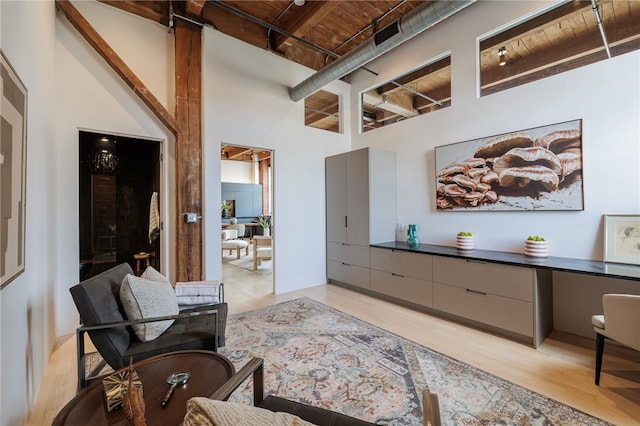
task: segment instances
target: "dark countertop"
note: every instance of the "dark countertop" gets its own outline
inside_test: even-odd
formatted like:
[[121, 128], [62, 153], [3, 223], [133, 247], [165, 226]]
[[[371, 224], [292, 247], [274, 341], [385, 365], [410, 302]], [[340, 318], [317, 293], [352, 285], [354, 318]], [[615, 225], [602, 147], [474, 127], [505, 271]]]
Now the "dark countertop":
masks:
[[396, 250], [477, 261], [528, 267], [558, 271], [587, 274], [605, 277], [640, 281], [640, 266], [624, 264], [550, 256], [545, 258], [530, 257], [523, 254], [489, 250], [476, 249], [469, 251], [458, 250], [454, 247], [426, 244], [420, 244], [414, 248], [403, 242], [396, 241], [373, 244], [369, 246], [384, 249]]

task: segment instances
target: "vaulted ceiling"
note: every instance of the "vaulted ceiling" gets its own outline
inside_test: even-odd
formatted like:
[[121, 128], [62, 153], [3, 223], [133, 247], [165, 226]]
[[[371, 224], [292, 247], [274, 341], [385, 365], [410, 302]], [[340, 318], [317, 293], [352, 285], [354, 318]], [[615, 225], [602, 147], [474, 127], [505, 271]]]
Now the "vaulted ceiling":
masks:
[[[273, 1], [247, 0], [232, 1], [204, 0], [99, 0], [105, 3], [154, 21], [171, 28], [178, 19], [203, 25], [316, 70], [321, 70], [363, 43], [416, 8], [444, 2], [396, 0], [376, 1], [348, 0], [277, 0]], [[605, 49], [598, 26], [598, 15], [614, 55], [638, 48], [640, 41], [640, 0], [597, 0], [598, 14], [594, 13], [592, 0], [572, 0], [557, 8], [552, 14], [543, 15], [480, 42], [480, 58], [483, 95], [539, 78], [534, 72], [556, 73], [574, 67], [590, 55], [605, 56]], [[404, 93], [404, 99], [389, 112], [380, 113], [367, 104], [365, 108], [369, 122], [367, 128], [376, 128], [395, 120], [411, 116], [432, 110], [450, 102], [450, 62], [438, 61], [437, 74], [432, 65], [379, 88], [368, 97], [391, 100], [400, 85], [413, 91]], [[306, 110], [306, 125], [336, 131], [335, 112], [338, 108], [334, 101], [319, 95]], [[506, 49], [509, 67], [499, 66], [499, 49]], [[550, 63], [555, 64], [553, 71], [545, 71]], [[348, 73], [342, 78], [349, 79]]]
[[210, 26], [223, 33], [261, 48], [269, 50], [290, 60], [318, 70], [351, 50], [380, 30], [426, 2], [399, 0], [375, 1], [290, 1], [286, 0], [268, 1], [229, 1], [193, 0], [181, 1], [159, 0], [102, 0], [102, 2], [168, 26], [172, 25], [172, 20], [182, 17]]

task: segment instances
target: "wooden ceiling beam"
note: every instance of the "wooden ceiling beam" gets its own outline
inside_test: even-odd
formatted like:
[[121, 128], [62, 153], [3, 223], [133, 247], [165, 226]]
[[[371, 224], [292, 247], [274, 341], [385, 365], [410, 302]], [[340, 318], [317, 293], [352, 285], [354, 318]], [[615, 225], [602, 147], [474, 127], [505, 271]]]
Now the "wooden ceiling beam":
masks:
[[201, 17], [203, 8], [206, 2], [206, 0], [188, 0], [186, 1], [185, 10], [188, 15], [189, 15], [197, 17]]
[[[402, 85], [407, 85], [422, 78], [427, 75], [445, 68], [451, 65], [451, 59], [449, 55], [447, 57], [433, 63], [401, 77], [393, 79], [395, 82]], [[387, 83], [380, 86], [376, 89], [379, 94], [383, 94], [398, 89], [398, 85], [391, 83]]]
[[169, 11], [168, 2], [163, 1], [133, 0], [98, 0], [101, 2], [125, 11], [167, 26], [169, 25]]
[[247, 153], [251, 153], [252, 150], [249, 148], [237, 147], [233, 147], [229, 149], [225, 149], [225, 154], [227, 159], [236, 159], [240, 157], [240, 158]]
[[271, 152], [269, 151], [261, 151], [263, 152], [259, 152], [257, 156], [258, 161], [262, 162], [271, 158]]
[[[340, 5], [340, 1], [309, 1], [302, 6], [295, 9], [295, 11], [288, 16], [285, 16], [279, 27], [289, 33], [302, 38], [312, 28], [322, 22], [324, 18]], [[272, 49], [278, 51], [282, 51], [285, 44], [289, 43], [293, 39], [286, 35], [280, 34], [276, 34], [272, 45]]]
[[93, 48], [151, 110], [173, 135], [178, 135], [180, 131], [180, 127], [175, 119], [135, 74], [115, 52], [73, 5], [67, 0], [56, 0], [56, 4], [59, 10], [63, 12], [69, 21]]

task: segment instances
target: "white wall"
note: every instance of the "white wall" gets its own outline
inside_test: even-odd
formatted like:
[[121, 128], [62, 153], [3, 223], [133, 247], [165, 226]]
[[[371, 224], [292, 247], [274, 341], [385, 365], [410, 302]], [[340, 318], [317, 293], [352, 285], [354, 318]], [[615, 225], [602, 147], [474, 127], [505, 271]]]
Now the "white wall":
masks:
[[23, 2], [2, 0], [0, 4], [0, 47], [28, 90], [27, 147], [25, 271], [0, 291], [0, 425], [17, 425], [25, 423], [29, 405], [33, 403], [41, 383], [50, 351], [54, 343], [54, 312], [53, 299], [56, 265], [52, 259], [54, 242], [58, 234], [55, 226], [57, 189], [49, 183], [54, 181], [57, 168], [54, 159], [55, 147], [53, 141], [55, 117], [53, 67], [54, 69], [55, 11], [53, 2]]
[[[78, 281], [79, 238], [78, 227], [78, 129], [120, 134], [166, 141], [161, 147], [165, 159], [162, 178], [160, 212], [165, 225], [162, 240], [164, 257], [161, 263], [167, 267], [162, 271], [171, 276], [174, 234], [173, 183], [174, 138], [134, 93], [72, 26], [60, 11], [56, 20], [56, 130], [55, 134], [56, 160], [59, 169], [55, 187], [65, 189], [58, 192], [57, 202], [59, 234], [55, 253], [58, 253], [55, 293], [56, 319], [56, 336], [73, 333], [78, 324], [77, 311], [68, 290]], [[168, 73], [173, 73], [173, 52], [172, 37], [159, 25], [98, 2], [73, 2], [78, 10], [134, 72], [166, 108], [174, 93]]]
[[[523, 253], [523, 240], [530, 234], [543, 235], [550, 243], [550, 255], [557, 256], [601, 260], [603, 255], [602, 218], [603, 213], [640, 213], [640, 131], [638, 118], [640, 114], [640, 52], [631, 53], [481, 98], [476, 97], [477, 37], [537, 9], [549, 2], [478, 2], [448, 20], [444, 26], [436, 26], [367, 66], [381, 74], [376, 79], [361, 71], [352, 81], [352, 101], [356, 110], [358, 93], [445, 52], [452, 51], [452, 106], [444, 109], [363, 134], [358, 134], [358, 116], [352, 115], [353, 147], [372, 146], [397, 152], [398, 174], [397, 218], [399, 222], [418, 224], [420, 242], [454, 246], [456, 232], [463, 230], [474, 232], [476, 248]], [[434, 147], [574, 119], [583, 119], [583, 151], [584, 211], [488, 212], [435, 212]]]
[[[205, 176], [205, 205], [211, 207], [204, 212], [206, 248], [206, 276], [210, 279], [219, 279], [221, 275], [220, 243], [219, 234], [221, 220], [218, 205], [221, 195], [220, 143], [224, 143], [272, 149], [273, 196], [274, 280], [276, 294], [326, 283], [325, 255], [324, 182], [324, 157], [350, 149], [350, 123], [345, 121], [345, 134], [338, 134], [304, 126], [304, 102], [293, 103], [288, 96], [288, 89], [311, 75], [311, 70], [285, 60], [275, 55], [226, 36], [206, 27], [204, 35], [204, 92], [205, 142], [204, 152]], [[325, 88], [342, 96], [342, 112], [348, 116], [350, 111], [349, 86], [338, 80]]]
[[244, 183], [248, 183], [250, 184], [257, 183], [255, 176], [254, 164], [252, 163], [242, 161], [222, 160], [221, 163], [221, 182]]

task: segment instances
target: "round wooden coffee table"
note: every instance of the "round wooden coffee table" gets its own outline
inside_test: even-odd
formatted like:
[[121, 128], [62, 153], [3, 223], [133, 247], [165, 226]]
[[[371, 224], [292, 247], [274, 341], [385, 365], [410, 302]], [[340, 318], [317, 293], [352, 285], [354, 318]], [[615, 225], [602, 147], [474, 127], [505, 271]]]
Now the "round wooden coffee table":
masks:
[[[133, 365], [142, 383], [145, 406], [145, 417], [148, 425], [180, 425], [186, 413], [186, 404], [189, 399], [196, 396], [209, 397], [229, 379], [235, 374], [235, 368], [227, 358], [217, 353], [209, 351], [192, 350], [168, 353], [147, 359]], [[126, 425], [128, 421], [121, 406], [108, 413], [106, 406], [102, 381], [98, 380], [79, 393], [61, 410], [53, 421], [53, 425]], [[162, 407], [161, 403], [169, 387], [166, 380], [171, 374], [185, 371], [190, 372], [190, 378], [185, 386], [177, 386], [166, 407]]]

